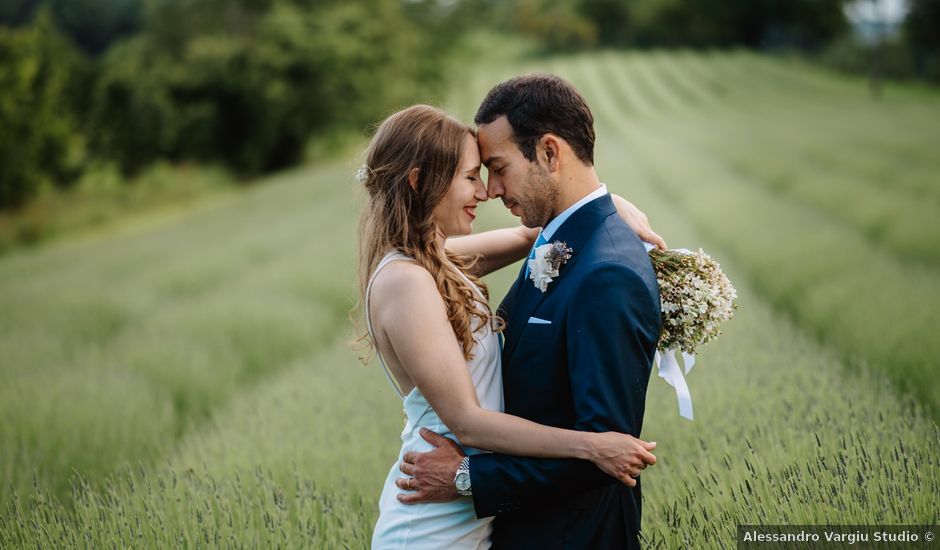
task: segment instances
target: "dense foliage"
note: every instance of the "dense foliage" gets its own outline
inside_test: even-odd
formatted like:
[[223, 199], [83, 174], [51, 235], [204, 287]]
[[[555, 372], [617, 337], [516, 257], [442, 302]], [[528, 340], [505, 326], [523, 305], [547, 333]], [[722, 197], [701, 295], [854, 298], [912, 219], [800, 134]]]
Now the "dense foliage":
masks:
[[415, 32], [404, 32], [410, 25], [391, 2], [378, 1], [352, 4], [338, 3], [309, 9], [289, 3], [275, 5], [254, 17], [250, 7], [217, 6], [231, 22], [199, 25], [192, 29], [176, 24], [189, 15], [166, 11], [155, 17], [150, 31], [112, 49], [103, 61], [94, 92], [94, 148], [103, 155], [111, 153], [126, 171], [133, 171], [158, 158], [210, 160], [220, 159], [241, 174], [253, 174], [297, 163], [309, 134], [340, 124], [364, 124], [410, 96], [417, 76], [415, 59], [420, 45]]
[[940, 81], [940, 0], [913, 0], [900, 40], [872, 49], [853, 41], [843, 12], [844, 0], [411, 0], [10, 0], [0, 5], [0, 210], [17, 209], [47, 187], [66, 187], [92, 166], [115, 166], [128, 177], [159, 160], [219, 163], [244, 178], [298, 163], [310, 139], [351, 128], [359, 130], [405, 102], [439, 97], [449, 53], [459, 49], [461, 33], [473, 28], [533, 38], [545, 51], [566, 51], [597, 47], [734, 47], [825, 51], [824, 60], [835, 67], [889, 77], [917, 76]]
[[74, 179], [83, 157], [83, 142], [77, 130], [76, 110], [82, 73], [81, 61], [65, 38], [56, 31], [49, 16], [45, 13], [32, 27], [12, 30], [0, 28], [0, 207], [23, 205], [43, 184], [64, 185]]
[[94, 54], [104, 51], [114, 42], [122, 37], [139, 30], [144, 10], [144, 2], [140, 0], [4, 0], [0, 5], [0, 25], [19, 26], [28, 24], [43, 7], [47, 8], [54, 16], [60, 27], [83, 51]]
[[558, 50], [598, 46], [637, 46], [642, 47], [665, 46], [745, 46], [757, 48], [788, 47], [813, 50], [822, 46], [845, 29], [846, 23], [842, 10], [843, 0], [632, 0], [517, 0], [513, 2], [491, 2], [489, 6], [494, 20], [501, 21], [507, 29], [535, 36], [549, 49]]
[[917, 75], [940, 83], [940, 0], [910, 0], [910, 10], [906, 19], [904, 30], [905, 43], [911, 48], [914, 57], [915, 71]]
[[[440, 82], [434, 56], [424, 55], [432, 45], [439, 55], [446, 45], [431, 38], [432, 24], [417, 25], [399, 2], [392, 0], [363, 0], [358, 2], [291, 0], [165, 0], [152, 4], [138, 33], [116, 41], [100, 56], [92, 57], [56, 29], [57, 12], [49, 11], [26, 27], [0, 28], [0, 83], [0, 159], [4, 160], [0, 182], [0, 209], [20, 206], [37, 193], [44, 182], [65, 183], [75, 178], [88, 158], [115, 163], [129, 176], [157, 160], [222, 162], [239, 175], [247, 176], [292, 165], [300, 159], [309, 138], [341, 128], [362, 127], [391, 109], [414, 98], [419, 88], [427, 96]], [[71, 32], [76, 41], [85, 35]]]

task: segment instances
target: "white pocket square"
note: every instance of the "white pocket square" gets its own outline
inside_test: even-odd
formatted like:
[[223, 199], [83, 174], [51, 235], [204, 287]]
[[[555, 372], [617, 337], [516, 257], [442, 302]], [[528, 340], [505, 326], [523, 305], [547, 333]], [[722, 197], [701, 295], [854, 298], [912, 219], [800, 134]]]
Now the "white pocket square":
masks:
[[528, 319], [528, 323], [531, 324], [551, 324], [551, 321], [538, 318], [533, 316]]

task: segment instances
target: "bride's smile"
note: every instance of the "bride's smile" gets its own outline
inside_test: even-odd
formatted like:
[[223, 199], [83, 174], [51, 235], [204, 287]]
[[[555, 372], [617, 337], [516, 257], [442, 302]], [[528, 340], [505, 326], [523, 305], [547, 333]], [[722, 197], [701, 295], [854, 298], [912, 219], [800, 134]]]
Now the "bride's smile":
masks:
[[446, 237], [466, 235], [472, 233], [472, 224], [476, 217], [475, 209], [478, 203], [486, 201], [488, 197], [480, 175], [480, 157], [476, 139], [471, 134], [466, 134], [464, 140], [460, 163], [455, 173], [449, 189], [438, 205], [434, 209], [432, 217], [440, 233]]

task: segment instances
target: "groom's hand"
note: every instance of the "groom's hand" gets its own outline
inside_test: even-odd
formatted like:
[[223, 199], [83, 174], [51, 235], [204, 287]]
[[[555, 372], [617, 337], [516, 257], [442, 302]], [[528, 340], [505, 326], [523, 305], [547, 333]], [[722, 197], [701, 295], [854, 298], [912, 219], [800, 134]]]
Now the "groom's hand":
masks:
[[397, 499], [406, 504], [411, 504], [431, 502], [448, 502], [458, 498], [454, 478], [461, 461], [465, 455], [454, 441], [422, 427], [420, 436], [437, 448], [433, 451], [422, 453], [411, 451], [405, 453], [400, 468], [402, 472], [414, 478], [399, 478], [395, 483], [400, 489], [416, 491], [409, 494], [399, 494]]

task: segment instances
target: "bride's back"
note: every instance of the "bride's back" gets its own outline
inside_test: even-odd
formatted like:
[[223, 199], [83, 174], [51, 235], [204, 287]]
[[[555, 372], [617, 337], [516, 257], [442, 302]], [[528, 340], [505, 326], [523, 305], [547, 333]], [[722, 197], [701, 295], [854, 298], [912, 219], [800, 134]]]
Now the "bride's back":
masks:
[[[407, 290], [403, 287], [414, 286], [415, 279], [428, 277], [427, 272], [402, 253], [393, 250], [384, 256], [370, 278], [364, 299], [367, 328], [374, 344], [379, 358], [392, 384], [403, 398], [416, 389], [405, 366], [401, 362], [385, 330], [385, 324], [392, 324], [411, 313], [387, 298]], [[499, 358], [500, 346], [498, 337], [490, 323], [479, 323], [478, 329], [474, 334], [474, 344], [471, 357], [467, 364], [481, 406], [491, 410], [503, 411], [501, 375]], [[418, 299], [439, 300], [440, 296], [432, 286], [424, 285], [422, 291], [408, 293]], [[478, 288], [467, 277], [466, 281], [483, 298]], [[455, 267], [460, 276], [466, 276]], [[422, 335], [414, 335], [417, 340]]]
[[[380, 324], [393, 321], [401, 315], [408, 315], [408, 311], [397, 311], [387, 305], [379, 305], [389, 294], [401, 290], [401, 283], [407, 284], [413, 269], [423, 269], [402, 253], [395, 251], [384, 256], [370, 278], [364, 299], [367, 328], [375, 343], [378, 357], [390, 380], [402, 397], [406, 422], [401, 435], [402, 445], [397, 460], [388, 473], [379, 502], [380, 514], [373, 534], [372, 549], [397, 548], [488, 548], [492, 529], [491, 518], [477, 519], [470, 498], [462, 498], [446, 503], [407, 505], [396, 499], [402, 491], [394, 483], [404, 475], [400, 470], [400, 464], [406, 451], [425, 452], [432, 450], [432, 446], [420, 436], [420, 429], [425, 428], [459, 442], [452, 432], [444, 423], [418, 388], [413, 385]], [[480, 405], [490, 410], [503, 411], [503, 398], [499, 341], [490, 324], [483, 324], [474, 334], [473, 354], [467, 365]], [[382, 319], [379, 326], [373, 325], [373, 304], [384, 311], [375, 315], [374, 320]], [[463, 446], [464, 451], [468, 456], [482, 451]]]

